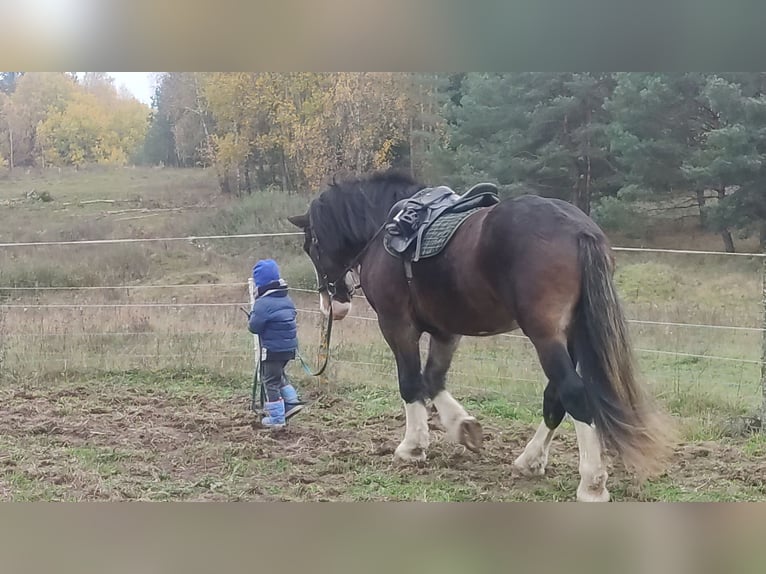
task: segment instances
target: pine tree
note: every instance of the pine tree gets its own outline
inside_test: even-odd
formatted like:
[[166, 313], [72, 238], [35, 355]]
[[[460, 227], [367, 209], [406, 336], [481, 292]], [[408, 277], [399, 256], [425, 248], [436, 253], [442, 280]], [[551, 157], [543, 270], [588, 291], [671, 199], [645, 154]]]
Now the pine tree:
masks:
[[176, 146], [170, 112], [167, 108], [167, 103], [163, 95], [163, 87], [161, 83], [155, 90], [155, 94], [152, 99], [152, 107], [150, 119], [150, 124], [144, 144], [143, 159], [145, 163], [155, 165], [162, 164], [168, 166], [178, 166], [178, 158], [175, 151]]
[[464, 187], [481, 179], [495, 181], [507, 193], [527, 191], [570, 200], [588, 214], [593, 197], [613, 192], [620, 175], [613, 167], [609, 157], [606, 125], [609, 119], [603, 103], [611, 93], [613, 82], [611, 73], [513, 73], [509, 74], [467, 74], [460, 86], [462, 94], [459, 104], [447, 105], [449, 143], [441, 158], [443, 169], [453, 171], [453, 182]]
[[[759, 82], [753, 74], [654, 73], [626, 73], [617, 75], [617, 86], [607, 106], [615, 119], [609, 130], [613, 150], [621, 167], [626, 173], [626, 183], [620, 191], [620, 197], [631, 199], [640, 198], [656, 201], [681, 195], [690, 196], [699, 209], [701, 223], [719, 232], [727, 251], [734, 251], [734, 243], [730, 228], [747, 226], [748, 212], [740, 206], [752, 202], [752, 197], [745, 201], [753, 181], [757, 180], [762, 169], [764, 112]], [[736, 200], [729, 196], [738, 193]]]
[[717, 117], [717, 121], [707, 136], [704, 147], [695, 154], [690, 163], [689, 174], [700, 184], [716, 191], [718, 202], [710, 211], [710, 224], [721, 233], [728, 250], [733, 250], [733, 241], [726, 234], [729, 228], [737, 228], [746, 235], [755, 232], [759, 233], [761, 246], [766, 248], [766, 146], [766, 76], [762, 73], [724, 74], [710, 77], [702, 94]]

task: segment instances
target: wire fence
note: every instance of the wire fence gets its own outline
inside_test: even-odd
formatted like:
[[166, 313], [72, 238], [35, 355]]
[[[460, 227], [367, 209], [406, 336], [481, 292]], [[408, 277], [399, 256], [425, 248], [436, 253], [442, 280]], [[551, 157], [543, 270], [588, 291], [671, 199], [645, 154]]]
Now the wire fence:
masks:
[[[225, 283], [187, 284], [130, 284], [103, 286], [0, 286], [0, 292], [23, 292], [86, 291], [102, 291], [119, 290], [129, 292], [135, 290], [164, 289], [210, 289], [236, 287], [247, 287], [247, 282], [223, 282]], [[0, 309], [22, 308], [26, 309], [47, 308], [147, 307], [220, 306], [239, 307], [250, 304], [245, 302], [189, 303], [146, 303], [116, 304], [89, 304], [85, 303], [51, 304], [0, 304]], [[766, 328], [762, 327], [731, 325], [725, 325], [632, 319], [628, 319], [629, 323], [645, 325], [707, 329], [720, 329], [727, 330], [757, 332], [761, 333], [766, 332]], [[291, 287], [291, 292], [308, 293], [316, 294], [316, 290], [301, 288]], [[364, 295], [356, 295], [355, 299], [365, 299]], [[371, 319], [367, 317], [354, 317], [358, 319]]]
[[[122, 308], [146, 308], [227, 307], [240, 308], [249, 306], [249, 302], [211, 303], [137, 303], [115, 304], [6, 304], [0, 305], [0, 309], [99, 309]], [[158, 336], [154, 333], [140, 332], [99, 332], [85, 331], [83, 332], [49, 333], [6, 333], [6, 336], [17, 337], [63, 337], [122, 336]], [[730, 361], [753, 364], [762, 364], [762, 360], [752, 360], [734, 357], [725, 357], [713, 355], [705, 355], [636, 347], [635, 351], [645, 353], [653, 353], [714, 360]], [[728, 329], [758, 332], [764, 332], [763, 328], [750, 328], [735, 326], [677, 323], [673, 322], [629, 320], [631, 323], [661, 326], [676, 326], [696, 328]], [[233, 335], [238, 333], [230, 331], [212, 331], [208, 330], [174, 334], [176, 336], [225, 334]], [[355, 315], [347, 315], [346, 320], [376, 322], [377, 318]], [[531, 345], [531, 341], [526, 336], [509, 333], [498, 336], [522, 340]], [[321, 310], [315, 309], [297, 308], [298, 313], [321, 315]]]
[[[69, 240], [26, 242], [10, 242], [0, 243], [0, 248], [48, 246], [119, 244], [154, 242], [170, 242], [179, 241], [190, 242], [202, 240], [237, 239], [258, 239], [297, 236], [304, 236], [303, 232], [267, 232], [261, 233], [174, 237], [146, 238], [120, 238], [85, 240]], [[613, 251], [676, 254], [709, 255], [732, 257], [745, 257], [766, 258], [766, 253], [751, 253], [669, 249], [662, 248], [612, 247]]]
[[[141, 367], [162, 369], [191, 363], [241, 375], [246, 381], [252, 368], [252, 340], [243, 323], [240, 307], [248, 308], [247, 282], [86, 285], [0, 285], [0, 293], [6, 301], [0, 304], [0, 357], [4, 368], [21, 374], [84, 368], [115, 370]], [[766, 329], [760, 326], [636, 316], [629, 318], [643, 374], [655, 384], [658, 392], [698, 392], [749, 403], [761, 396], [761, 342]], [[544, 379], [531, 342], [521, 333], [511, 333], [485, 338], [467, 338], [458, 351], [450, 377], [457, 388], [481, 390], [538, 402]], [[395, 377], [394, 359], [379, 334], [374, 313], [362, 295], [355, 297], [356, 313], [350, 314], [334, 332], [331, 362], [335, 378], [374, 380], [391, 385]], [[255, 233], [251, 234], [9, 243], [0, 243], [2, 249], [43, 246], [100, 245], [151, 242], [186, 242], [302, 236], [302, 233]], [[307, 356], [317, 352], [321, 314], [313, 305], [314, 289], [292, 288], [298, 302], [300, 338]], [[615, 247], [615, 251], [685, 255], [764, 258], [763, 254]], [[59, 294], [86, 294], [83, 301], [54, 301]], [[112, 303], [92, 300], [101, 293], [120, 300]], [[223, 291], [231, 292], [231, 300], [217, 300]], [[196, 300], [181, 300], [192, 291]]]

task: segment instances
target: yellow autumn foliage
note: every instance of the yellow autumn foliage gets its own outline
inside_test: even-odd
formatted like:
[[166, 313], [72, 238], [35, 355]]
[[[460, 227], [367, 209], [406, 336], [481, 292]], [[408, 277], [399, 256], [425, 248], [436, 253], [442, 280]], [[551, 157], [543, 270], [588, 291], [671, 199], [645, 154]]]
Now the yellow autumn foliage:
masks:
[[241, 185], [246, 170], [253, 166], [260, 171], [276, 170], [284, 186], [296, 190], [315, 189], [328, 176], [339, 171], [357, 173], [390, 165], [397, 147], [407, 143], [413, 119], [417, 112], [407, 75], [390, 73], [238, 73], [201, 73], [204, 99], [215, 122], [214, 150], [219, 176], [235, 180]]
[[0, 126], [1, 138], [0, 155], [6, 163], [12, 159], [15, 165], [70, 165], [79, 166], [90, 164], [124, 165], [130, 162], [143, 145], [149, 122], [149, 108], [132, 97], [121, 96], [107, 77], [101, 73], [88, 74], [80, 84], [68, 74], [28, 72], [20, 78], [15, 90], [4, 102], [4, 120]]
[[148, 110], [136, 100], [120, 98], [116, 93], [107, 92], [99, 95], [82, 90], [77, 90], [63, 109], [50, 113], [38, 128], [39, 144], [46, 162], [55, 165], [70, 165], [81, 166], [86, 164], [125, 165], [142, 145], [148, 125]]

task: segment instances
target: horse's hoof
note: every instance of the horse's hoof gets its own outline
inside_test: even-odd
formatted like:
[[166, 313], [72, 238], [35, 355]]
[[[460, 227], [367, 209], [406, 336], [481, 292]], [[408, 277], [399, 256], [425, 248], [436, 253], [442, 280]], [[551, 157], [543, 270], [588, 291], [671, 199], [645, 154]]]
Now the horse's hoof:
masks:
[[514, 461], [513, 465], [524, 477], [531, 478], [537, 478], [545, 476], [546, 462], [541, 456], [537, 460], [531, 461], [525, 460], [523, 453]]
[[577, 500], [581, 502], [608, 502], [610, 498], [606, 485], [608, 477], [607, 472], [602, 468], [594, 470], [585, 466], [581, 468], [581, 479], [577, 491]]
[[425, 449], [418, 447], [412, 448], [401, 445], [394, 451], [394, 461], [409, 464], [418, 464], [426, 461], [426, 453]]
[[599, 491], [595, 491], [582, 487], [578, 487], [577, 494], [577, 502], [609, 502], [610, 498], [608, 490], [604, 487]]
[[468, 449], [474, 452], [478, 452], [481, 450], [483, 443], [483, 433], [481, 425], [475, 418], [472, 417], [461, 421], [459, 431], [460, 443]]

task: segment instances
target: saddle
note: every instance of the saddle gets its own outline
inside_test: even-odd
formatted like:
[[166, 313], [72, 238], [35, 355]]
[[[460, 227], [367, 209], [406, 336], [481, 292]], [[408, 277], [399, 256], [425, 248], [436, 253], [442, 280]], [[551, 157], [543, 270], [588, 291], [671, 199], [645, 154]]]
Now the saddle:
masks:
[[[497, 186], [490, 183], [480, 183], [472, 187], [461, 196], [446, 186], [423, 189], [411, 197], [397, 202], [390, 210], [385, 227], [384, 246], [390, 254], [409, 261], [415, 261], [438, 254], [446, 245], [462, 222], [471, 214], [478, 209], [489, 207], [499, 202]], [[429, 230], [434, 230], [433, 237], [429, 237]], [[440, 225], [435, 225], [438, 220]]]

